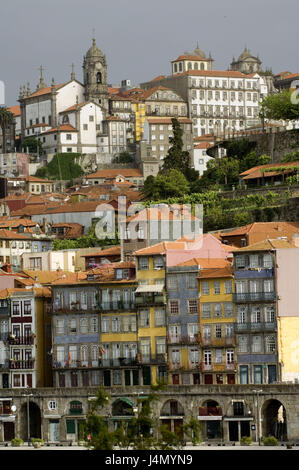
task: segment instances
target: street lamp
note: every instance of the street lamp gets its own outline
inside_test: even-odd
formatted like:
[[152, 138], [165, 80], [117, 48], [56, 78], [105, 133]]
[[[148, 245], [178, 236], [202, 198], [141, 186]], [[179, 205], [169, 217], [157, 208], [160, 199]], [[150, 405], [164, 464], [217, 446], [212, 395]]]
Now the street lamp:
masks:
[[261, 437], [260, 436], [260, 421], [259, 404], [259, 394], [263, 392], [263, 390], [252, 390], [256, 395], [257, 398], [256, 403], [256, 409], [257, 413], [256, 417], [257, 421], [257, 429], [258, 445], [260, 446]]

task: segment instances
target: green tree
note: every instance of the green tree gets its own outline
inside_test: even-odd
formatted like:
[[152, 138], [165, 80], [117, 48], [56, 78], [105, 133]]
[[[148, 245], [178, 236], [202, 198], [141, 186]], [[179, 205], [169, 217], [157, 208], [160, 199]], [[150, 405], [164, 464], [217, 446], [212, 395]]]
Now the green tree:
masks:
[[295, 151], [288, 154], [285, 154], [281, 160], [281, 162], [286, 162], [299, 161], [299, 149], [295, 150]]
[[162, 168], [162, 172], [168, 171], [172, 169], [175, 169], [181, 172], [185, 175], [190, 167], [190, 156], [188, 151], [183, 151], [183, 131], [181, 127], [180, 123], [177, 118], [172, 118], [172, 122], [173, 136], [169, 140], [171, 145], [168, 150], [168, 152], [164, 160]]
[[41, 177], [45, 176], [50, 179], [61, 180], [72, 180], [78, 178], [84, 174], [84, 173], [80, 165], [76, 163], [76, 159], [82, 154], [78, 153], [66, 153], [61, 153], [55, 154], [53, 158], [47, 166], [45, 173], [44, 167], [37, 170], [36, 176]]
[[143, 189], [143, 193], [146, 198], [150, 198], [153, 200], [161, 198], [173, 197], [177, 196], [181, 196], [189, 192], [190, 186], [184, 174], [176, 169], [172, 169], [158, 174], [155, 179], [151, 174], [145, 181]]
[[106, 406], [110, 399], [110, 396], [106, 394], [105, 390], [102, 388], [99, 389], [95, 400], [92, 404], [88, 412], [85, 426], [85, 430], [87, 441], [86, 445], [91, 448], [97, 450], [113, 450], [115, 443], [115, 434], [109, 431], [107, 424], [103, 416], [99, 416], [99, 412]]
[[27, 148], [29, 153], [38, 153], [39, 156], [42, 152], [42, 144], [39, 140], [34, 137], [27, 137], [29, 138], [25, 138], [21, 144], [21, 148], [25, 150], [27, 153]]
[[0, 107], [0, 126], [2, 133], [2, 152], [6, 154], [6, 132], [8, 127], [13, 124], [14, 118], [13, 114], [5, 107]]
[[264, 98], [261, 104], [260, 112], [260, 116], [268, 119], [279, 120], [297, 120], [299, 117], [299, 102], [295, 103], [292, 97], [292, 90], [284, 90], [281, 92], [276, 94], [272, 94]]

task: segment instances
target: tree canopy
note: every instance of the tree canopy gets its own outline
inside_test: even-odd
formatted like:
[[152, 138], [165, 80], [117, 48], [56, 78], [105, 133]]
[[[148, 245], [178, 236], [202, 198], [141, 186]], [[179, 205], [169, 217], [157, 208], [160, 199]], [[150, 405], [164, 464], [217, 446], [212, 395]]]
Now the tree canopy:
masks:
[[294, 91], [290, 90], [285, 90], [279, 93], [270, 95], [264, 98], [261, 104], [260, 116], [268, 119], [279, 120], [297, 120], [299, 117], [299, 104], [297, 99], [294, 100]]
[[190, 155], [188, 151], [183, 151], [183, 131], [181, 127], [180, 123], [177, 118], [172, 118], [172, 124], [173, 136], [169, 138], [171, 145], [168, 150], [167, 154], [163, 161], [162, 172], [166, 172], [172, 169], [180, 171], [186, 175], [186, 173], [190, 167]]
[[55, 154], [53, 158], [48, 165], [37, 170], [36, 176], [41, 177], [58, 180], [72, 180], [79, 177], [83, 175], [84, 173], [80, 165], [76, 163], [76, 159], [82, 154], [78, 153], [69, 153], [59, 153]]

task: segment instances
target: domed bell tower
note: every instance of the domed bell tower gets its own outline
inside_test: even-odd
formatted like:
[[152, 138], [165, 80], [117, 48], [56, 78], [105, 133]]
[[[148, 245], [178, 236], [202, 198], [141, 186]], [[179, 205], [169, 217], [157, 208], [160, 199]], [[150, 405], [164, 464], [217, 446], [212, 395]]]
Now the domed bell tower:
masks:
[[105, 56], [101, 50], [97, 47], [95, 39], [93, 37], [91, 49], [89, 49], [84, 57], [83, 64], [83, 76], [85, 91], [84, 95], [86, 101], [91, 100], [102, 107], [102, 108], [106, 115], [108, 112], [108, 96], [107, 73], [107, 65]]

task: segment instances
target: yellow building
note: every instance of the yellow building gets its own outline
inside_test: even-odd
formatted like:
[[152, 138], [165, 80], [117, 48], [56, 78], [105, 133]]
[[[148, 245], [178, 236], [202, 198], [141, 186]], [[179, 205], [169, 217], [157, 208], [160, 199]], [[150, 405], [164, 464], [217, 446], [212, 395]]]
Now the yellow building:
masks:
[[136, 269], [138, 286], [135, 293], [135, 303], [137, 310], [139, 355], [142, 367], [142, 371], [143, 385], [149, 385], [165, 378], [167, 373], [166, 344], [166, 332], [165, 309], [166, 302], [165, 283], [165, 251], [164, 244], [161, 243], [156, 245], [139, 250], [135, 252], [136, 258]]
[[101, 331], [100, 342], [100, 366], [103, 371], [103, 380], [105, 386], [111, 386], [124, 385], [128, 386], [135, 385], [139, 385], [141, 380], [140, 373], [140, 365], [138, 359], [138, 340], [136, 310], [134, 303], [134, 292], [136, 288], [135, 271], [135, 263], [131, 262], [122, 262], [118, 263], [113, 263], [113, 275], [103, 276], [99, 285], [99, 300]]
[[135, 119], [134, 130], [135, 128], [135, 138], [136, 142], [141, 140], [143, 135], [144, 125], [146, 117], [146, 108], [145, 104], [137, 101], [133, 102], [132, 103], [132, 109], [134, 113]]
[[234, 384], [236, 371], [235, 356], [235, 337], [234, 332], [235, 314], [233, 300], [233, 291], [234, 287], [233, 278], [233, 273], [231, 267], [228, 262], [226, 267], [202, 270], [199, 277], [200, 305], [200, 339], [202, 350], [202, 360], [201, 365], [202, 379], [202, 383], [207, 384]]

